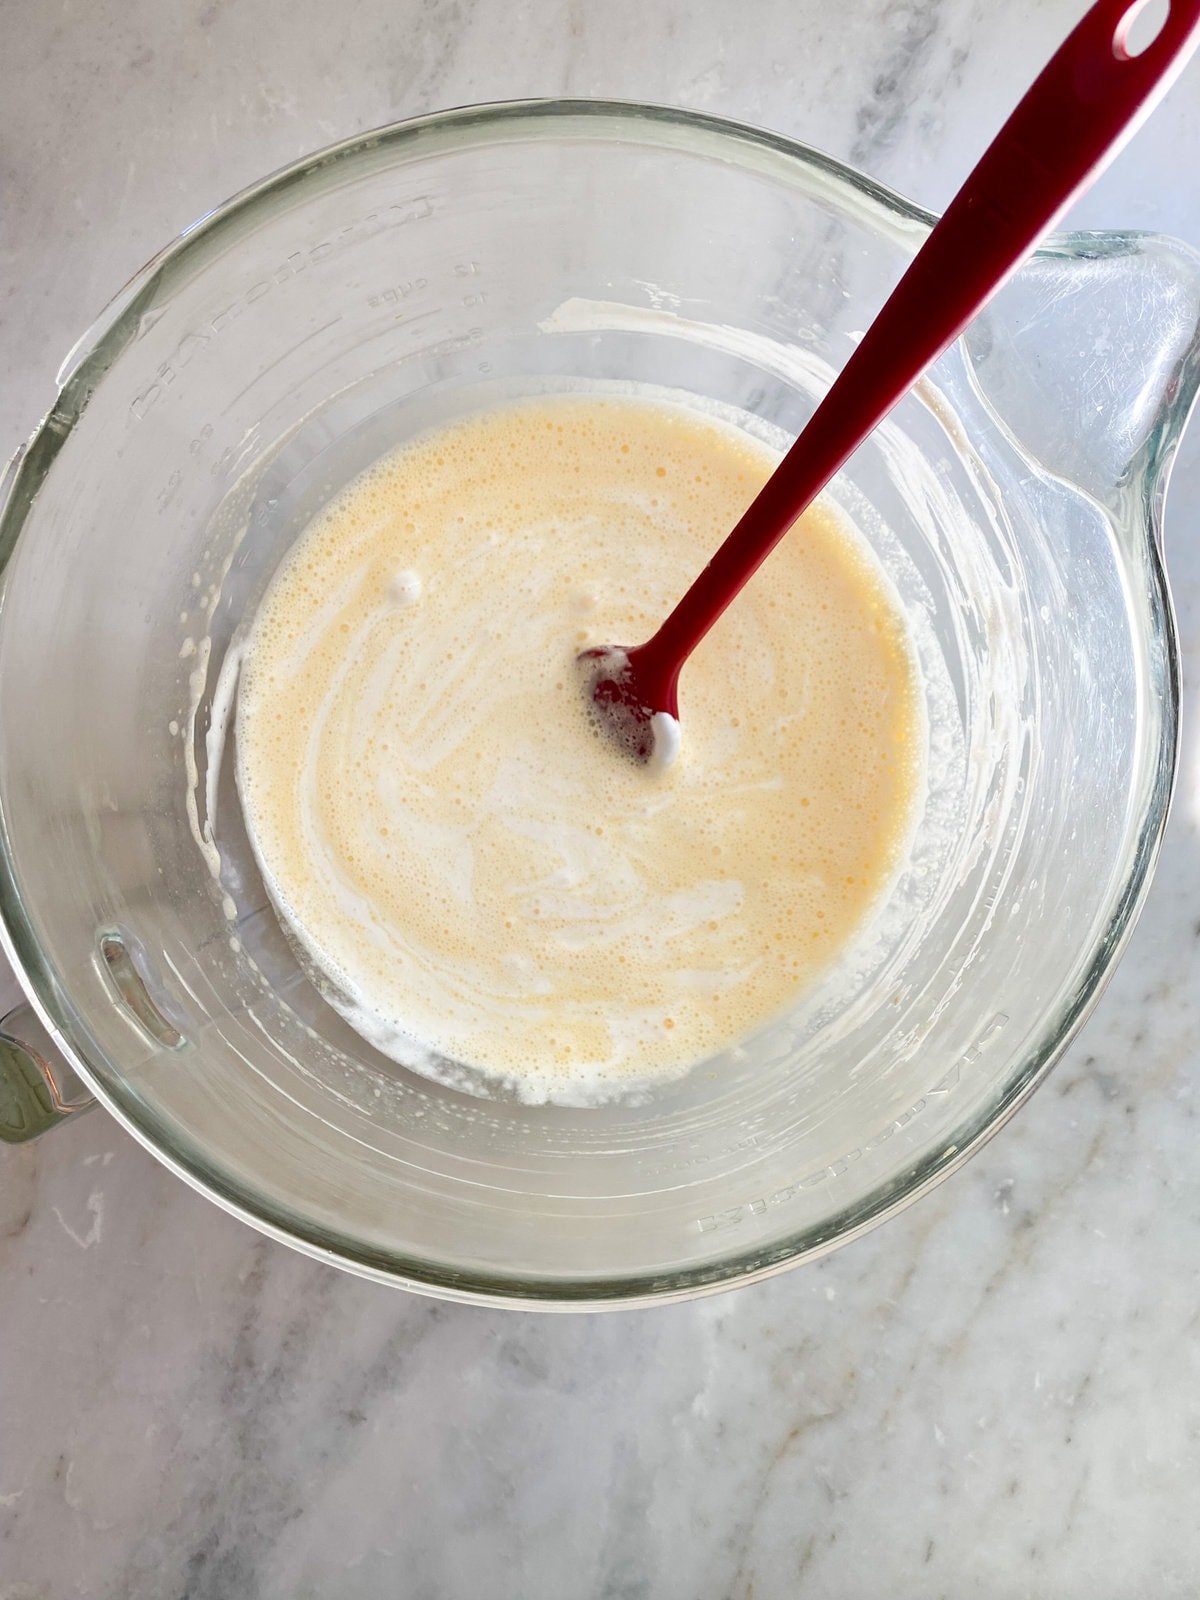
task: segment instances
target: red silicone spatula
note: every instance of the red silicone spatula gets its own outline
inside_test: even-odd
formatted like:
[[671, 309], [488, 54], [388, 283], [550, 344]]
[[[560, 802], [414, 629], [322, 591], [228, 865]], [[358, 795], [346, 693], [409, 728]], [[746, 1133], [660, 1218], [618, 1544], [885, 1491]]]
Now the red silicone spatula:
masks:
[[1005, 124], [931, 233], [812, 417], [752, 505], [653, 637], [635, 648], [607, 647], [581, 655], [594, 708], [619, 744], [640, 761], [668, 762], [679, 743], [677, 683], [687, 657], [792, 525], [861, 443], [970, 321], [1129, 137], [1175, 78], [1200, 37], [1200, 0], [1170, 0], [1169, 12], [1152, 41], [1134, 56], [1126, 45], [1131, 25], [1145, 0], [1099, 0], [1064, 42]]

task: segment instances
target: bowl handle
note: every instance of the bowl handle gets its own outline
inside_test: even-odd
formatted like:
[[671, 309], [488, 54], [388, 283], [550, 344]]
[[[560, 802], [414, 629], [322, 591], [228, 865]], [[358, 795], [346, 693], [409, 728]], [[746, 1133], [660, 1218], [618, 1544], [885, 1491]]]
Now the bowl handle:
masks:
[[33, 1139], [96, 1102], [59, 1052], [45, 1027], [29, 1005], [21, 1004], [0, 1020], [0, 1142], [15, 1144]]

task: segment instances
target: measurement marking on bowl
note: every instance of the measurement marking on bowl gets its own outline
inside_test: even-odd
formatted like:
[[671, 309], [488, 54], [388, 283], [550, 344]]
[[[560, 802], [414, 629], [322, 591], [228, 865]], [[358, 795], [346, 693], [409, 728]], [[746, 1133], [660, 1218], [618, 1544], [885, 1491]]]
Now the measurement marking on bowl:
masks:
[[[160, 365], [155, 381], [131, 401], [129, 416], [132, 422], [141, 421], [183, 369], [204, 352], [249, 309], [272, 292], [311, 267], [320, 265], [338, 250], [391, 227], [422, 221], [434, 214], [431, 197], [423, 195], [369, 213], [343, 226], [333, 235], [291, 253], [267, 275], [253, 283], [202, 325], [185, 333], [169, 360]], [[154, 322], [144, 324], [144, 332], [151, 331]]]
[[422, 276], [408, 282], [386, 287], [368, 296], [367, 303], [370, 308], [400, 304], [410, 295], [428, 288], [429, 280]]
[[997, 1013], [981, 1033], [937, 1084], [924, 1096], [870, 1138], [827, 1164], [777, 1189], [768, 1195], [757, 1197], [717, 1213], [696, 1219], [695, 1226], [703, 1233], [734, 1226], [792, 1199], [802, 1192], [842, 1176], [854, 1162], [886, 1142], [925, 1110], [931, 1097], [949, 1094], [961, 1082], [962, 1068], [971, 1066], [1002, 1032], [1010, 1019], [1006, 1013]]

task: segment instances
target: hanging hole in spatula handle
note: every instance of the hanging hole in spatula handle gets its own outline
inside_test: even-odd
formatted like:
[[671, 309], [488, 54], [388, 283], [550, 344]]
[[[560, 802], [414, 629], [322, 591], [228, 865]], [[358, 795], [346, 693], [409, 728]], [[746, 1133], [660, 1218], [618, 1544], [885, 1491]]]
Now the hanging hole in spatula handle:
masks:
[[1071, 58], [1074, 91], [1096, 117], [1109, 120], [1114, 130], [1143, 102], [1125, 136], [1136, 128], [1174, 81], [1185, 62], [1189, 45], [1200, 24], [1200, 0], [1114, 0], [1091, 8], [1050, 66], [1057, 66], [1068, 54]]
[[1128, 9], [1118, 25], [1113, 40], [1113, 52], [1118, 60], [1125, 61], [1138, 58], [1159, 38], [1171, 12], [1171, 0], [1135, 0], [1134, 4]]
[[997, 139], [964, 188], [964, 194], [1003, 183], [1002, 168], [1009, 166], [1014, 200], [1031, 223], [1041, 210], [1040, 228], [1048, 227], [1088, 182], [1121, 150], [1182, 71], [1200, 31], [1200, 0], [1168, 0], [1165, 12], [1146, 13], [1146, 5], [1161, 6], [1162, 0], [1100, 0], [1089, 9], [1018, 104]]

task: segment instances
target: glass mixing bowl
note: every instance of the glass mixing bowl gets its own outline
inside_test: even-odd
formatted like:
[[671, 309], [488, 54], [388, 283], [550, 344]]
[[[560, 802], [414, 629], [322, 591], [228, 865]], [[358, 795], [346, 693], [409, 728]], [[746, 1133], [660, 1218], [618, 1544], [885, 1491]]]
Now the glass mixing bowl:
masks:
[[929, 797], [909, 865], [881, 917], [791, 1015], [638, 1104], [586, 1110], [521, 1105], [441, 1088], [383, 1059], [340, 1020], [297, 966], [254, 869], [215, 724], [232, 684], [221, 663], [289, 542], [318, 506], [387, 446], [433, 423], [511, 395], [636, 385], [719, 402], [757, 427], [797, 432], [934, 219], [816, 151], [763, 131], [676, 110], [595, 103], [534, 103], [449, 112], [354, 139], [279, 173], [199, 222], [129, 284], [65, 365], [56, 406], [6, 475], [0, 531], [0, 899], [4, 941], [32, 1003], [3, 1026], [7, 1136], [34, 1133], [93, 1095], [180, 1176], [269, 1234], [374, 1278], [464, 1299], [561, 1307], [672, 1299], [750, 1280], [815, 1255], [886, 1217], [960, 1164], [1027, 1096], [1081, 1024], [1140, 907], [1163, 827], [1175, 762], [1179, 675], [1158, 537], [1167, 469], [1197, 385], [1198, 260], [1171, 240], [1120, 234], [1063, 237], [1041, 253], [860, 452], [833, 490], [872, 542], [907, 605], [925, 676], [931, 732]]

